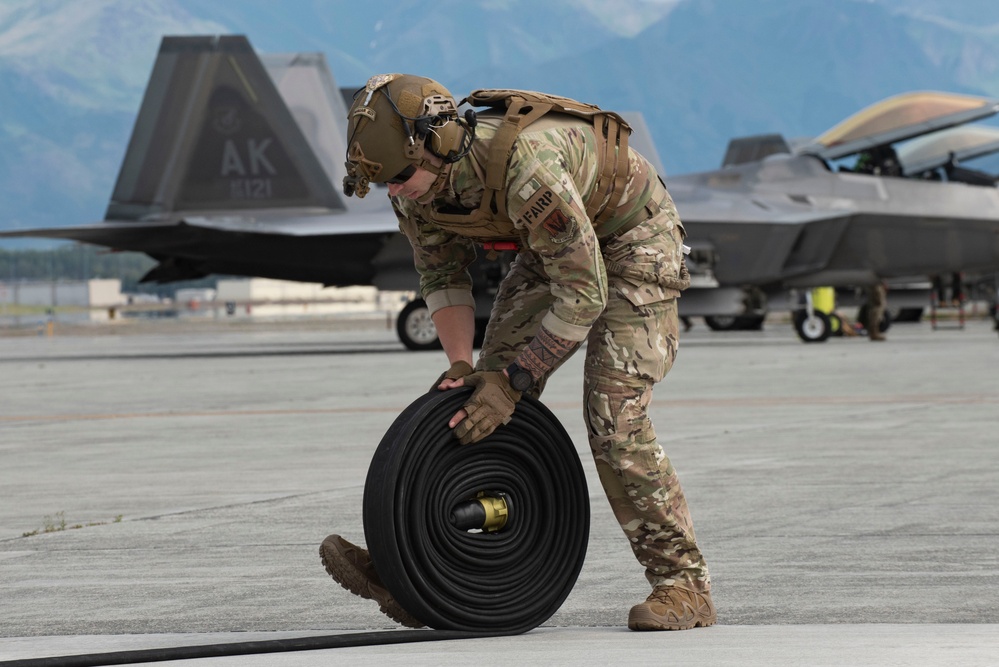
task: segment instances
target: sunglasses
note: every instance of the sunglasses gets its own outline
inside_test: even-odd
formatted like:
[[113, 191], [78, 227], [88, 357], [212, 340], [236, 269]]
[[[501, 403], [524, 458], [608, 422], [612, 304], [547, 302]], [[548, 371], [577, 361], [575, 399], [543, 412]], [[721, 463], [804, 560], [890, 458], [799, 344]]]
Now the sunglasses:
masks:
[[411, 164], [398, 173], [395, 177], [386, 180], [386, 184], [402, 184], [409, 180], [416, 172], [416, 167]]

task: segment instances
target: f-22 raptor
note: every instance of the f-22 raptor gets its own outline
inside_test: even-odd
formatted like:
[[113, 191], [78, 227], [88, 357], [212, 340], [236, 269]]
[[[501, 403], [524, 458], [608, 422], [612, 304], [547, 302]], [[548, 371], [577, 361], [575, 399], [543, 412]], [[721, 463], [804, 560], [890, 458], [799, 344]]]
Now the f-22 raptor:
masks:
[[[989, 117], [999, 111], [999, 100], [937, 92], [922, 91], [894, 96], [860, 111], [805, 145], [794, 148], [780, 135], [760, 135], [731, 141], [721, 170], [672, 177], [667, 181], [693, 245], [707, 252], [719, 288], [712, 293], [717, 303], [706, 310], [751, 320], [766, 310], [766, 300], [790, 288], [871, 286], [883, 281], [927, 280], [929, 276], [957, 272], [987, 273], [999, 270], [999, 195], [995, 177], [958, 166], [955, 159], [980, 156], [999, 149], [995, 128], [964, 124]], [[803, 334], [800, 318], [796, 325], [806, 342], [827, 336], [829, 331], [810, 326], [811, 336]], [[726, 310], [740, 295], [747, 306], [740, 314]]]

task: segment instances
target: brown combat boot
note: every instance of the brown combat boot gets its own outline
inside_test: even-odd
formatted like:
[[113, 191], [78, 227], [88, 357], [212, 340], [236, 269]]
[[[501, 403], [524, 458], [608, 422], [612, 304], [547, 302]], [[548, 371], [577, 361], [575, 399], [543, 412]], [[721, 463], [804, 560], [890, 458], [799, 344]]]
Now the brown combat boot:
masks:
[[423, 624], [403, 609], [384, 586], [377, 575], [368, 551], [353, 544], [338, 535], [334, 534], [327, 537], [322, 543], [319, 549], [322, 562], [325, 569], [341, 586], [354, 594], [366, 599], [374, 599], [379, 605], [380, 611], [402, 625], [412, 628], [423, 628]]
[[716, 621], [717, 615], [709, 592], [699, 593], [676, 587], [663, 586], [654, 589], [645, 602], [634, 606], [629, 613], [628, 627], [632, 630], [682, 630], [713, 625]]
[[873, 320], [873, 318], [867, 325], [868, 338], [872, 341], [885, 341], [886, 338], [880, 329], [880, 320]]

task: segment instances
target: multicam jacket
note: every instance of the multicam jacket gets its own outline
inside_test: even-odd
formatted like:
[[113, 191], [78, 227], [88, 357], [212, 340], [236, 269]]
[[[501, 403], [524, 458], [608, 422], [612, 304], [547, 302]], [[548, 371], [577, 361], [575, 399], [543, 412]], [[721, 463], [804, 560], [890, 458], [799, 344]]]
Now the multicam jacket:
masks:
[[595, 229], [586, 213], [590, 197], [597, 196], [597, 143], [591, 121], [552, 113], [525, 128], [517, 137], [507, 175], [506, 202], [510, 220], [496, 220], [484, 226], [463, 226], [435, 221], [435, 212], [475, 211], [482, 199], [489, 143], [501, 121], [501, 113], [480, 113], [473, 152], [453, 165], [446, 187], [428, 206], [398, 196], [392, 199], [402, 230], [412, 243], [423, 296], [432, 312], [449, 305], [474, 305], [468, 268], [476, 256], [475, 246], [485, 241], [515, 240], [521, 249], [540, 255], [556, 301], [542, 324], [556, 336], [581, 342], [606, 306], [607, 297], [606, 267], [601, 254], [601, 242], [668, 207], [675, 224], [683, 231], [671, 201], [654, 168], [640, 154], [629, 148], [630, 170], [626, 188], [613, 215]]

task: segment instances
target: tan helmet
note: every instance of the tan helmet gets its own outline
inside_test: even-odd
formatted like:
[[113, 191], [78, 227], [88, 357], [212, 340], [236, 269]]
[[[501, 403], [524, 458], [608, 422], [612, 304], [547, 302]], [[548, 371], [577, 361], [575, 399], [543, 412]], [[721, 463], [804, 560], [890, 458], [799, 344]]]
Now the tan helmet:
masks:
[[369, 182], [383, 183], [399, 177], [409, 166], [421, 167], [439, 175], [442, 170], [425, 159], [425, 148], [449, 165], [467, 155], [474, 137], [474, 113], [471, 120], [472, 129], [468, 132], [469, 120], [460, 118], [454, 98], [444, 86], [430, 78], [401, 74], [384, 74], [371, 77], [364, 88], [358, 91], [348, 113], [348, 133], [346, 163], [347, 173], [343, 185], [345, 195], [363, 197], [369, 192]]

